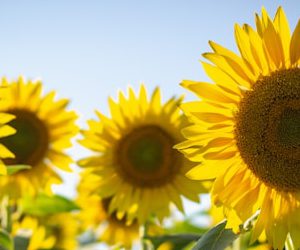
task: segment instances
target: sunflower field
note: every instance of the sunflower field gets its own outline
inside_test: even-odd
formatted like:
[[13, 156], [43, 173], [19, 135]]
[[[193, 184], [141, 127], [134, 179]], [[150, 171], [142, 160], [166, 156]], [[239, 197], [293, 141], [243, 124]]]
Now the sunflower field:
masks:
[[[273, 16], [264, 6], [254, 17], [254, 24], [235, 24], [233, 33], [234, 45], [231, 49], [209, 39], [209, 52], [202, 51], [200, 60], [205, 76], [188, 81], [182, 74], [180, 82], [167, 87], [159, 84], [154, 87], [141, 82], [133, 86], [104, 86], [92, 89], [87, 84], [93, 78], [85, 75], [86, 81], [79, 86], [70, 82], [69, 86], [79, 89], [78, 96], [83, 96], [80, 105], [84, 106], [94, 95], [106, 96], [106, 89], [115, 87], [115, 92], [108, 95], [105, 101], [98, 99], [93, 114], [86, 115], [71, 106], [69, 98], [61, 97], [60, 92], [52, 89], [43, 80], [21, 76], [7, 77], [4, 71], [0, 81], [0, 250], [119, 250], [123, 249], [162, 250], [300, 250], [300, 20], [292, 29], [283, 7], [277, 5]], [[124, 39], [129, 53], [140, 48], [130, 47], [120, 28], [117, 41]], [[114, 74], [109, 73], [112, 78], [123, 72], [121, 68], [114, 67]], [[162, 69], [158, 75], [177, 74], [176, 69], [166, 72]], [[60, 55], [53, 53], [54, 62], [60, 65]], [[97, 74], [109, 70], [104, 66], [97, 70]], [[201, 38], [210, 39], [207, 32], [202, 32]], [[191, 28], [183, 26], [187, 37]], [[139, 74], [138, 67], [129, 74]], [[179, 89], [176, 94], [172, 92], [176, 85]], [[45, 9], [49, 8], [49, 2], [45, 1]], [[143, 26], [140, 31], [152, 28]], [[76, 75], [75, 65], [71, 72]], [[211, 27], [210, 20], [205, 25]], [[190, 42], [186, 39], [186, 48]]]

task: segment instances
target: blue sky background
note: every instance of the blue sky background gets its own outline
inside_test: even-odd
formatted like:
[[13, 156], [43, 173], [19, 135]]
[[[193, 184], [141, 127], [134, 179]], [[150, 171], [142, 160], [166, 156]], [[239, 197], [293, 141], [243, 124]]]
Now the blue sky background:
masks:
[[[110, 94], [115, 97], [118, 89], [125, 90], [129, 84], [136, 88], [143, 81], [151, 91], [157, 84], [162, 88], [164, 99], [168, 98], [175, 94], [179, 95], [187, 92], [178, 85], [183, 79], [206, 80], [199, 61], [203, 52], [210, 51], [207, 40], [213, 40], [231, 49], [236, 51], [233, 32], [234, 23], [246, 23], [254, 24], [254, 12], [260, 12], [263, 5], [273, 17], [279, 4], [283, 6], [293, 30], [300, 14], [300, 2], [295, 0], [283, 1], [261, 1], [255, 0], [243, 1], [239, 0], [215, 1], [186, 0], [178, 1], [120, 1], [87, 1], [47, 0], [6, 1], [2, 0], [0, 4], [0, 75], [13, 79], [19, 75], [23, 75], [28, 78], [42, 78], [46, 90], [56, 89], [59, 97], [66, 97], [71, 99], [71, 108], [77, 110], [80, 116], [79, 125], [85, 126], [85, 120], [94, 117], [94, 110], [98, 109], [107, 114], [107, 98]], [[72, 173], [64, 175], [68, 187], [58, 190], [71, 197], [74, 193], [73, 187], [77, 179]], [[70, 152], [76, 160], [88, 153], [77, 146]], [[189, 94], [188, 99], [195, 98]]]

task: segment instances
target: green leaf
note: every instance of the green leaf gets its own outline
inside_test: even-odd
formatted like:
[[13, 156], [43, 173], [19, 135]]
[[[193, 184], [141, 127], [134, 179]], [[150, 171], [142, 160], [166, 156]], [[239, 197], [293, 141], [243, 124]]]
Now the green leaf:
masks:
[[149, 236], [145, 237], [145, 239], [150, 240], [154, 247], [154, 249], [157, 249], [161, 244], [166, 242], [170, 242], [173, 246], [172, 250], [181, 250], [192, 242], [195, 241], [197, 241], [201, 236], [198, 234], [174, 234], [170, 235], [154, 236]]
[[15, 250], [27, 250], [29, 245], [29, 238], [18, 236], [17, 235], [14, 239], [14, 242]]
[[8, 175], [12, 175], [22, 170], [29, 169], [31, 169], [31, 166], [27, 165], [11, 165], [7, 166], [7, 173]]
[[226, 224], [226, 220], [214, 227], [202, 236], [197, 243], [193, 248], [193, 250], [208, 250], [206, 249], [213, 250], [222, 250], [226, 248], [228, 246], [239, 236], [235, 234], [229, 229], [225, 229]]
[[22, 202], [23, 209], [24, 213], [35, 216], [43, 216], [55, 214], [57, 213], [68, 212], [79, 209], [77, 205], [72, 201], [62, 196], [58, 195], [48, 196], [44, 194], [41, 194], [34, 198], [30, 197], [25, 197]]
[[187, 220], [186, 220], [174, 223], [171, 227], [165, 228], [166, 234], [180, 234], [183, 232], [190, 234], [190, 233], [195, 234], [201, 235], [204, 234], [207, 230], [207, 228], [204, 228], [200, 226], [194, 225], [189, 219]]
[[11, 238], [9, 234], [5, 230], [1, 229], [0, 230], [0, 250], [12, 250], [13, 247]]

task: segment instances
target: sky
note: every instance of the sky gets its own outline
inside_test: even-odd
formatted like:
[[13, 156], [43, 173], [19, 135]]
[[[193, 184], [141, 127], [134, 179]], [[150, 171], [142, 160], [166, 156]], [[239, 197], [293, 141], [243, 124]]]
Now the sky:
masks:
[[[212, 40], [236, 52], [233, 29], [235, 23], [248, 23], [254, 26], [254, 12], [260, 12], [262, 6], [265, 6], [270, 15], [274, 16], [278, 5], [283, 6], [293, 31], [300, 14], [300, 2], [295, 0], [283, 1], [236, 0], [218, 1], [214, 0], [206, 1], [197, 0], [173, 1], [156, 0], [150, 1], [114, 1], [99, 1], [37, 0], [15, 1], [1, 0], [0, 5], [0, 75], [12, 80], [22, 75], [28, 79], [42, 79], [46, 91], [56, 90], [59, 97], [71, 99], [70, 109], [75, 109], [80, 117], [78, 124], [85, 129], [87, 120], [95, 117], [93, 110], [97, 109], [108, 115], [107, 96], [116, 97], [118, 90], [124, 90], [130, 85], [137, 89], [140, 83], [145, 83], [150, 92], [157, 86], [160, 86], [165, 100], [174, 95], [187, 94], [187, 99], [196, 99], [193, 95], [187, 93], [179, 84], [184, 79], [207, 80], [199, 62], [202, 53], [210, 51], [207, 41]], [[75, 184], [78, 179], [75, 174], [63, 174], [66, 184], [65, 188], [56, 188], [57, 192], [73, 197]], [[77, 144], [70, 152], [76, 160], [90, 154]]]

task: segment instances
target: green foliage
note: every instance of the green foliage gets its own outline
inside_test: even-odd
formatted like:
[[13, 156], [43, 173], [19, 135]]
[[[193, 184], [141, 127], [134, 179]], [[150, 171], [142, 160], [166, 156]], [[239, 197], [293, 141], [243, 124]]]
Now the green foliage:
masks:
[[144, 239], [146, 239], [150, 240], [153, 245], [154, 249], [157, 249], [162, 243], [169, 242], [171, 243], [173, 247], [172, 250], [182, 250], [192, 242], [194, 242], [198, 240], [200, 236], [199, 234], [172, 234], [174, 235], [170, 235], [154, 236], [156, 237], [149, 236]]
[[25, 197], [22, 202], [22, 205], [24, 213], [35, 216], [43, 216], [52, 215], [56, 213], [69, 212], [79, 209], [77, 205], [72, 201], [62, 196], [58, 195], [48, 196], [44, 194], [41, 194], [34, 198], [30, 197]]
[[29, 239], [25, 237], [22, 237], [18, 236], [14, 238], [14, 249], [17, 250], [27, 250], [29, 245]]
[[225, 229], [226, 224], [226, 220], [211, 229], [201, 237], [197, 243], [193, 248], [193, 250], [208, 250], [206, 249], [215, 250], [222, 250], [224, 249], [232, 243], [238, 236], [238, 235], [233, 233], [230, 229]]
[[13, 250], [13, 244], [10, 236], [5, 230], [1, 229], [0, 230], [0, 250]]
[[188, 219], [183, 221], [177, 222], [171, 227], [166, 229], [166, 234], [180, 234], [184, 232], [185, 233], [192, 233], [200, 235], [204, 234], [207, 230], [207, 228], [200, 227], [196, 225], [193, 224], [190, 219]]
[[11, 165], [7, 167], [7, 173], [8, 175], [12, 175], [22, 170], [29, 169], [32, 167], [28, 165]]
[[192, 222], [199, 216], [203, 216], [207, 215], [207, 211], [201, 211], [189, 217], [187, 217], [182, 221], [178, 221], [174, 222], [171, 226], [164, 228], [164, 234], [159, 236], [151, 235], [147, 235], [143, 238], [148, 241], [146, 242], [150, 246], [144, 249], [156, 249], [164, 243], [170, 244], [172, 246], [172, 250], [178, 250], [191, 249], [192, 247], [201, 236], [207, 231], [207, 227], [200, 226]]

